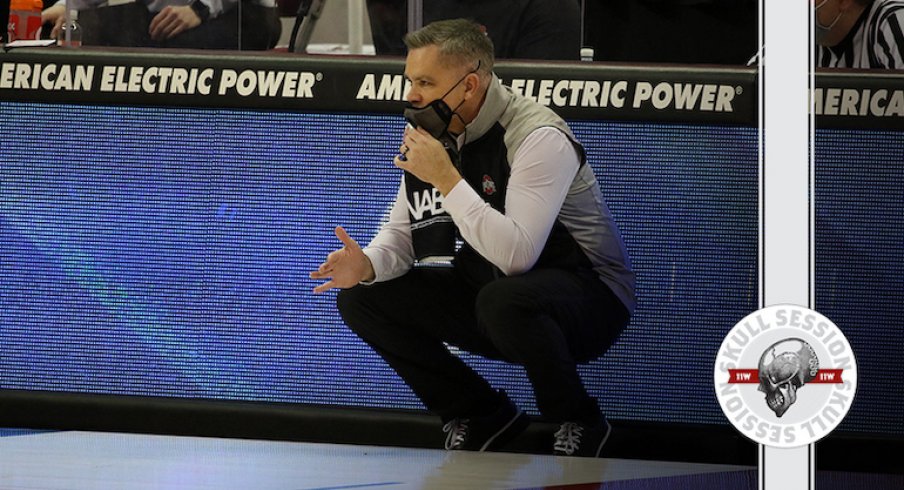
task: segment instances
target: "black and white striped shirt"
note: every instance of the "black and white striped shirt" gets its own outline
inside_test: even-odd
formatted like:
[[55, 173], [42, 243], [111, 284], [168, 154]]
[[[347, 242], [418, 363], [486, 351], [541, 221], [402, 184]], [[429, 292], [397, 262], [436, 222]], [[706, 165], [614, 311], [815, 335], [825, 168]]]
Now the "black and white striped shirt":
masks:
[[826, 67], [880, 69], [904, 69], [904, 0], [874, 0], [864, 11], [844, 40], [834, 47], [817, 46], [817, 67]]

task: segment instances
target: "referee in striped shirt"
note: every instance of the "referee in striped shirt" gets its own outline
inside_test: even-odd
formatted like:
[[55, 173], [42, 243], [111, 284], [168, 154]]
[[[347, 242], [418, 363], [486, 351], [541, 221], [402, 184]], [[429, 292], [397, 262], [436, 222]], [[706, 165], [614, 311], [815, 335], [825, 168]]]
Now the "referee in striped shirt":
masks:
[[877, 69], [895, 69], [904, 70], [904, 0], [815, 0], [815, 22], [817, 50], [817, 67], [827, 67]]

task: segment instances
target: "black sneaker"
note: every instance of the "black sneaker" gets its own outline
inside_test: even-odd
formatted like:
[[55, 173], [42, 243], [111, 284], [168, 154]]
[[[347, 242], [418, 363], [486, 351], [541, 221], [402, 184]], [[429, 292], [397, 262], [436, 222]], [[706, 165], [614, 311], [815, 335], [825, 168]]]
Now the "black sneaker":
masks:
[[447, 433], [445, 445], [446, 450], [460, 450], [483, 451], [499, 448], [522, 432], [529, 424], [529, 418], [512, 402], [506, 397], [503, 403], [493, 414], [484, 417], [462, 418], [456, 418], [444, 425], [443, 431]]
[[559, 430], [554, 434], [555, 440], [553, 448], [554, 455], [566, 456], [599, 457], [603, 447], [611, 434], [612, 428], [606, 419], [602, 418], [599, 423], [592, 427], [573, 422], [565, 422], [561, 424]]

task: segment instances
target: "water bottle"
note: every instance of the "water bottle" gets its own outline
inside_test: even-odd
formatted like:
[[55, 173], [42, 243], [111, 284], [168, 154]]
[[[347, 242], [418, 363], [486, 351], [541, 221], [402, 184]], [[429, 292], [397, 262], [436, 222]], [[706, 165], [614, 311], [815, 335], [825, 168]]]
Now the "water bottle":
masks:
[[41, 14], [43, 6], [42, 0], [11, 0], [9, 13], [8, 38], [10, 42], [17, 40], [31, 40], [38, 39], [40, 35], [41, 23]]
[[70, 48], [76, 48], [81, 46], [82, 36], [82, 31], [80, 26], [77, 21], [79, 11], [74, 9], [69, 11], [68, 19], [65, 19], [58, 34], [57, 39], [58, 45]]

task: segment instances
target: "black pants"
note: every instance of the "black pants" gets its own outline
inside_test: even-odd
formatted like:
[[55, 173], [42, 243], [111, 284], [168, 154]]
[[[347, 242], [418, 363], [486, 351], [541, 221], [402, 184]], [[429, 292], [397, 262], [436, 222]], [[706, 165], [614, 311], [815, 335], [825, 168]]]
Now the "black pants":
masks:
[[337, 300], [340, 313], [349, 327], [382, 356], [412, 389], [430, 411], [447, 421], [453, 418], [484, 415], [498, 406], [499, 396], [484, 379], [446, 348], [444, 342], [489, 358], [504, 360], [524, 366], [533, 386], [538, 406], [544, 417], [554, 421], [597, 421], [599, 416], [597, 402], [585, 392], [575, 364], [594, 359], [606, 351], [627, 324], [629, 315], [625, 307], [591, 270], [577, 272], [554, 269], [535, 270], [521, 275], [497, 279], [476, 290], [466, 284], [454, 269], [416, 268], [400, 278], [370, 286], [359, 286], [340, 292]]
[[122, 5], [80, 10], [78, 21], [83, 31], [83, 45], [90, 46], [153, 47], [190, 49], [263, 50], [273, 48], [278, 42], [281, 30], [277, 8], [262, 7], [248, 0], [243, 0], [239, 8], [233, 9], [205, 22], [170, 39], [158, 42], [151, 39], [148, 30], [151, 22], [156, 14], [149, 12], [145, 4], [141, 1]]

